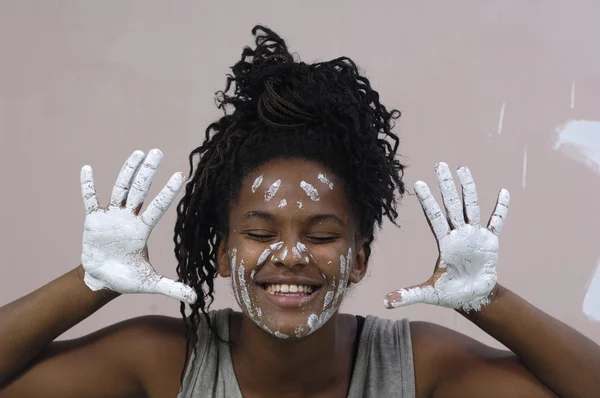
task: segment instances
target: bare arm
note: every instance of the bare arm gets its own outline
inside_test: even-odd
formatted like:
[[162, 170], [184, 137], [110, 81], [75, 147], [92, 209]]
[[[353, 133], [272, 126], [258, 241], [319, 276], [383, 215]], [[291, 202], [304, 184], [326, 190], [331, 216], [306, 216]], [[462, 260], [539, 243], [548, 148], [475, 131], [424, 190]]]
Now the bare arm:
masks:
[[[146, 157], [142, 151], [135, 151], [122, 168], [112, 193], [109, 206], [102, 208], [98, 205], [91, 167], [85, 165], [81, 174], [82, 193], [86, 210], [82, 249], [82, 266], [24, 297], [0, 309], [0, 397], [25, 396], [58, 396], [62, 397], [99, 396], [113, 397], [140, 396], [153, 378], [145, 378], [145, 374], [152, 373], [152, 369], [144, 369], [143, 364], [152, 360], [151, 353], [147, 348], [140, 350], [145, 344], [164, 340], [163, 334], [156, 340], [158, 328], [141, 318], [110, 327], [84, 338], [68, 342], [50, 343], [58, 336], [94, 312], [119, 294], [128, 293], [156, 293], [190, 303], [197, 299], [194, 290], [183, 284], [158, 275], [149, 262], [146, 246], [151, 231], [172, 202], [184, 182], [180, 172], [174, 175], [141, 215], [140, 210], [162, 157], [161, 151], [153, 150]], [[175, 341], [172, 352], [179, 352], [181, 329], [170, 327], [167, 341]], [[141, 332], [138, 337], [133, 331]]]
[[511, 291], [500, 286], [493, 301], [480, 312], [474, 312], [465, 316], [486, 332], [502, 343], [518, 356], [523, 365], [542, 382], [549, 387], [560, 397], [600, 397], [600, 346], [577, 331], [533, 306]]

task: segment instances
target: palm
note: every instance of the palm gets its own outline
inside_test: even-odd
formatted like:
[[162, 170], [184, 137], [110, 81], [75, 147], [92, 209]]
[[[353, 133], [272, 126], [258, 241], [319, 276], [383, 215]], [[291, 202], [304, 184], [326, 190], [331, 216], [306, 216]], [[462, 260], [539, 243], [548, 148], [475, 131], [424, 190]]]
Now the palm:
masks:
[[475, 185], [468, 169], [463, 167], [458, 172], [463, 189], [463, 205], [459, 197], [447, 165], [441, 162], [436, 169], [447, 217], [445, 217], [426, 184], [420, 181], [415, 184], [416, 193], [438, 243], [439, 256], [433, 276], [425, 283], [391, 293], [386, 297], [385, 304], [389, 308], [418, 303], [431, 304], [468, 311], [478, 310], [489, 302], [489, 296], [497, 282], [496, 266], [498, 261], [498, 236], [508, 209], [509, 195], [505, 189], [500, 192], [496, 208], [487, 227], [480, 227], [480, 214]]
[[162, 153], [155, 149], [145, 158], [141, 151], [134, 152], [123, 167], [115, 184], [109, 205], [106, 209], [99, 208], [95, 190], [92, 171], [89, 166], [83, 167], [81, 175], [82, 192], [86, 209], [82, 249], [82, 265], [85, 271], [84, 281], [91, 290], [109, 289], [119, 293], [159, 293], [189, 303], [196, 302], [196, 293], [188, 286], [161, 276], [156, 272], [148, 261], [146, 246], [150, 233], [168, 208], [183, 185], [183, 176], [179, 173], [174, 174], [167, 184], [154, 199], [143, 213], [138, 213], [147, 195], [153, 178], [162, 158]]

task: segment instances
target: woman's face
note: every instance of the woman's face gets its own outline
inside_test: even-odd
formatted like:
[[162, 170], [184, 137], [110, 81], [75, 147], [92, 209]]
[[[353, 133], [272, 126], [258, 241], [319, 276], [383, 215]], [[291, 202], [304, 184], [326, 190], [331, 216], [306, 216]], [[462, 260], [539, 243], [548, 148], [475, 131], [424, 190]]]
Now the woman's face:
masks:
[[231, 276], [235, 297], [243, 312], [255, 323], [266, 331], [280, 338], [302, 338], [321, 328], [338, 309], [350, 282], [357, 283], [363, 277], [366, 267], [361, 241], [357, 241], [355, 222], [342, 182], [317, 162], [302, 160], [272, 160], [246, 177], [242, 183], [238, 202], [231, 207], [229, 218], [229, 235], [219, 245], [218, 263], [220, 276]]

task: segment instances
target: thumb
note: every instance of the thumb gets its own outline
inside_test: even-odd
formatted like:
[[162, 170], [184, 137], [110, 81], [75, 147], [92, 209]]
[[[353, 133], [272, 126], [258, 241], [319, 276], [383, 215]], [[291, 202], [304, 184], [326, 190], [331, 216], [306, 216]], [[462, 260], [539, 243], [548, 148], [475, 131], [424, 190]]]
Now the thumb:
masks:
[[148, 289], [147, 293], [161, 294], [166, 296], [186, 303], [191, 305], [195, 303], [197, 299], [197, 295], [195, 291], [190, 287], [180, 282], [175, 281], [164, 277], [160, 277], [162, 278], [152, 287]]
[[384, 300], [384, 306], [389, 309], [420, 303], [427, 304], [431, 304], [435, 305], [439, 303], [439, 297], [434, 287], [428, 282], [411, 287], [401, 289], [387, 294]]

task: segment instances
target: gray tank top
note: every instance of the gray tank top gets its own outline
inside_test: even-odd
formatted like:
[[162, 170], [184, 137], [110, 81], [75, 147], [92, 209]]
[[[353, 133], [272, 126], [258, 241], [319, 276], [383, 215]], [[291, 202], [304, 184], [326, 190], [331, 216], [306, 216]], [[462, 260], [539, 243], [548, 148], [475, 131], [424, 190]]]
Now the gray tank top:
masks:
[[[388, 397], [415, 398], [415, 391], [413, 357], [409, 321], [405, 319], [397, 321], [387, 320], [372, 316], [366, 316], [359, 339], [355, 363], [348, 398], [383, 398]], [[211, 332], [206, 322], [201, 322], [198, 332], [197, 356], [192, 355], [178, 398], [243, 398], [234, 372], [229, 345], [219, 341]], [[221, 337], [229, 338], [229, 316], [232, 309], [224, 309], [210, 312], [211, 321]]]

